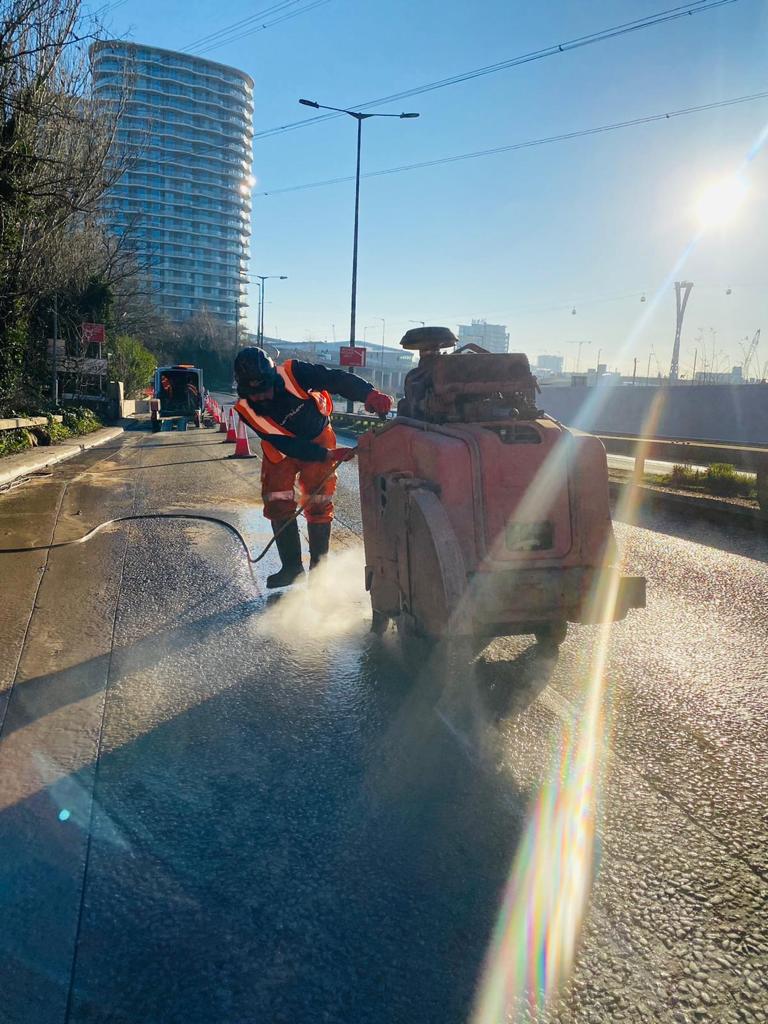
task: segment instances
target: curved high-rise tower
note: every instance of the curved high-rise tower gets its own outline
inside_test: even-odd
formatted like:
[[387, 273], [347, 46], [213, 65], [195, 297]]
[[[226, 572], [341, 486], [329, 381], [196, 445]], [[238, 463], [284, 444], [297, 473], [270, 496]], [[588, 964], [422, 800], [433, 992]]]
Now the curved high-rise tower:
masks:
[[94, 99], [107, 102], [125, 98], [116, 142], [134, 152], [134, 161], [105, 199], [105, 216], [112, 232], [128, 235], [128, 243], [147, 260], [154, 302], [173, 322], [180, 322], [204, 308], [231, 324], [240, 321], [246, 300], [252, 182], [253, 82], [247, 74], [233, 68], [189, 55], [125, 41], [103, 41], [91, 47]]

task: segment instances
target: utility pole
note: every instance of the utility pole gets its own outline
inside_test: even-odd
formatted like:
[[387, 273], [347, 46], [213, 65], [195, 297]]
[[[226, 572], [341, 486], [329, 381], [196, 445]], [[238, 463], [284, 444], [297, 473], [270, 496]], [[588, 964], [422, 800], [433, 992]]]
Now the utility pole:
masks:
[[691, 382], [693, 384], [695, 383], [698, 349], [696, 347], [694, 355], [693, 369], [692, 373]]
[[636, 382], [637, 362], [637, 357], [634, 357], [633, 370], [632, 384], [634, 386]]
[[675, 337], [669, 375], [670, 384], [678, 380], [679, 370], [680, 341], [684, 315], [693, 283], [688, 281], [675, 282], [676, 308], [676, 324]]

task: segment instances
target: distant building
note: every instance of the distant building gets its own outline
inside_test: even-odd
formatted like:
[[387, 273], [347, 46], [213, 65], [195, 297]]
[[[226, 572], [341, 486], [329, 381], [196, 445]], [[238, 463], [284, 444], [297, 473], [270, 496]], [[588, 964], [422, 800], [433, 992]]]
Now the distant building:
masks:
[[490, 324], [483, 320], [472, 320], [471, 325], [459, 325], [459, 333], [458, 338], [460, 345], [474, 343], [494, 353], [507, 353], [509, 349], [509, 334], [505, 325]]
[[695, 383], [704, 384], [740, 384], [744, 383], [743, 370], [741, 366], [733, 366], [730, 372], [697, 371], [694, 379]]
[[[402, 396], [405, 376], [415, 364], [415, 353], [398, 348], [383, 347], [378, 346], [366, 346], [367, 362], [364, 368], [354, 368], [354, 372], [371, 382], [377, 388], [395, 396]], [[340, 366], [339, 350], [347, 346], [348, 342], [293, 342], [273, 340], [279, 351], [279, 362], [294, 358], [326, 365], [335, 368]]]
[[540, 369], [544, 369], [552, 372], [556, 374], [562, 374], [564, 365], [564, 357], [559, 355], [539, 355], [536, 362], [536, 366]]
[[104, 199], [103, 210], [106, 223], [115, 235], [123, 236], [147, 266], [153, 300], [172, 322], [182, 322], [204, 308], [230, 324], [243, 321], [246, 301], [252, 184], [253, 82], [246, 73], [202, 58], [122, 40], [97, 41], [90, 49], [95, 99], [108, 105], [125, 101], [117, 128], [116, 145], [135, 153], [135, 159]]

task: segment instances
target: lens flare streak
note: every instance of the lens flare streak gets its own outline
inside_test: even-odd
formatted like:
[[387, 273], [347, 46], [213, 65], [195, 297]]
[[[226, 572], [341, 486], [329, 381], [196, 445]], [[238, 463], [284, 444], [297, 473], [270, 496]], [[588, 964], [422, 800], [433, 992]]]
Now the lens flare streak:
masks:
[[[613, 618], [619, 595], [619, 573], [600, 573], [589, 601], [589, 620], [601, 622], [585, 678], [583, 702], [564, 726], [551, 766], [530, 813], [509, 874], [475, 1002], [471, 1024], [492, 1024], [528, 1020], [561, 993], [572, 972], [595, 873], [596, 851], [595, 836], [602, 795], [604, 753], [608, 747], [609, 729], [605, 707], [610, 705], [606, 674]], [[556, 450], [529, 489], [522, 505], [530, 508], [550, 500], [555, 479], [564, 472], [564, 453]], [[635, 522], [640, 494], [635, 477], [620, 500], [615, 517], [626, 523]], [[647, 416], [642, 435], [654, 434], [664, 398], [659, 392]], [[635, 457], [644, 458], [646, 445], [640, 443]], [[607, 551], [606, 559], [613, 562], [613, 551]]]

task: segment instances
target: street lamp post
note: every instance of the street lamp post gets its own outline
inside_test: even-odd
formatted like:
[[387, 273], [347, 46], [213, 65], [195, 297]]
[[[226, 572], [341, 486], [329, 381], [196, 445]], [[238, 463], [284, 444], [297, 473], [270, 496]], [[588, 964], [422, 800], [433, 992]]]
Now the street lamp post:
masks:
[[[356, 313], [359, 210], [361, 155], [362, 131], [362, 121], [374, 117], [394, 117], [402, 119], [411, 119], [419, 117], [418, 113], [413, 112], [396, 114], [382, 113], [366, 113], [324, 105], [314, 101], [305, 99], [299, 99], [300, 104], [317, 109], [329, 110], [349, 115], [357, 121], [357, 136], [354, 223], [352, 273], [349, 346], [354, 348], [356, 339]], [[352, 400], [347, 402], [347, 411], [352, 413], [353, 407]], [[353, 372], [351, 365], [348, 372]]]
[[257, 336], [257, 343], [260, 348], [264, 348], [264, 317], [265, 295], [265, 280], [270, 279], [287, 280], [287, 275], [254, 275], [260, 283]]
[[577, 351], [576, 367], [575, 372], [577, 373], [579, 372], [581, 353], [582, 346], [585, 344], [591, 344], [591, 341], [587, 340], [583, 340], [579, 341], [575, 341], [569, 342], [578, 346]]

